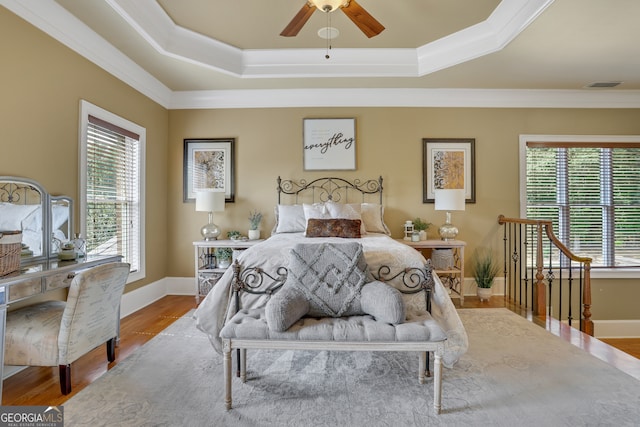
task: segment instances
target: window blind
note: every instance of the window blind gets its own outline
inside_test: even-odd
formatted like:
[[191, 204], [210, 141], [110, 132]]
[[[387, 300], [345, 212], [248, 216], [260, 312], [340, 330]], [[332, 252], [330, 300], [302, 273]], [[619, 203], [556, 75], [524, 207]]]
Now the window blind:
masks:
[[140, 233], [140, 190], [140, 148], [139, 135], [90, 115], [88, 121], [86, 148], [87, 175], [86, 194], [86, 244], [88, 254], [122, 255], [124, 262], [130, 263], [132, 273], [139, 269]]
[[555, 234], [577, 255], [592, 257], [594, 267], [619, 267], [640, 266], [640, 144], [628, 143], [569, 143], [527, 142], [526, 157], [526, 212], [528, 218], [553, 220]]

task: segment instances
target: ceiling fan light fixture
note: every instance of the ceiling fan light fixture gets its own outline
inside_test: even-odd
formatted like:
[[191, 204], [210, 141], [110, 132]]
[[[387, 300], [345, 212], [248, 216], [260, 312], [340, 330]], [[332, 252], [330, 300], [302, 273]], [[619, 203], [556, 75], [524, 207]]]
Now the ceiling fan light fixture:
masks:
[[320, 38], [330, 40], [334, 39], [338, 37], [340, 33], [338, 29], [334, 27], [324, 27], [319, 29], [317, 33]]
[[342, 0], [310, 0], [310, 3], [314, 5], [318, 10], [325, 12], [332, 12], [339, 8], [348, 4], [348, 1]]

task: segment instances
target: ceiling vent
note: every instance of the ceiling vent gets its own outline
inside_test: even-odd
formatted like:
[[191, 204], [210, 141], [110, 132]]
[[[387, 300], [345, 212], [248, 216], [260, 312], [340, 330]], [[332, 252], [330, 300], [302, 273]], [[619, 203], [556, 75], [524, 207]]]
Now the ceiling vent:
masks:
[[612, 88], [617, 86], [621, 84], [623, 82], [617, 81], [613, 81], [611, 82], [595, 82], [587, 85], [586, 88]]

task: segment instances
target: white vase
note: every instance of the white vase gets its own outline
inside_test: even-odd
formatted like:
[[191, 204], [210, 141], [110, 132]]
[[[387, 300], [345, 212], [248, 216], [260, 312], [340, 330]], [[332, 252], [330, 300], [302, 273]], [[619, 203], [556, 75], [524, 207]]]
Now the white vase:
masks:
[[421, 230], [420, 232], [419, 230], [419, 237], [420, 241], [426, 241], [427, 239], [427, 232], [425, 230]]
[[260, 239], [260, 230], [248, 230], [248, 236], [249, 240], [255, 240]]
[[477, 290], [477, 295], [480, 299], [481, 301], [488, 300], [489, 300], [492, 294], [492, 289], [490, 288], [484, 288], [478, 287]]
[[225, 258], [227, 259], [219, 259], [217, 263], [217, 267], [221, 269], [225, 269], [231, 266], [231, 259]]

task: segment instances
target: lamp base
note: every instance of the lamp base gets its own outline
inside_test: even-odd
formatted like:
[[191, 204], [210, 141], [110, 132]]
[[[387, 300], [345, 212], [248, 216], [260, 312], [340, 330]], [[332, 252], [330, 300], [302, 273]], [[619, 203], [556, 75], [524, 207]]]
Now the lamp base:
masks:
[[204, 225], [201, 229], [201, 233], [205, 241], [217, 240], [217, 238], [220, 234], [221, 233], [220, 229], [217, 225], [213, 223], [211, 223]]
[[442, 240], [447, 241], [451, 240], [455, 240], [458, 233], [458, 228], [451, 223], [451, 213], [446, 211], [446, 219], [445, 223], [439, 229], [439, 234]]

